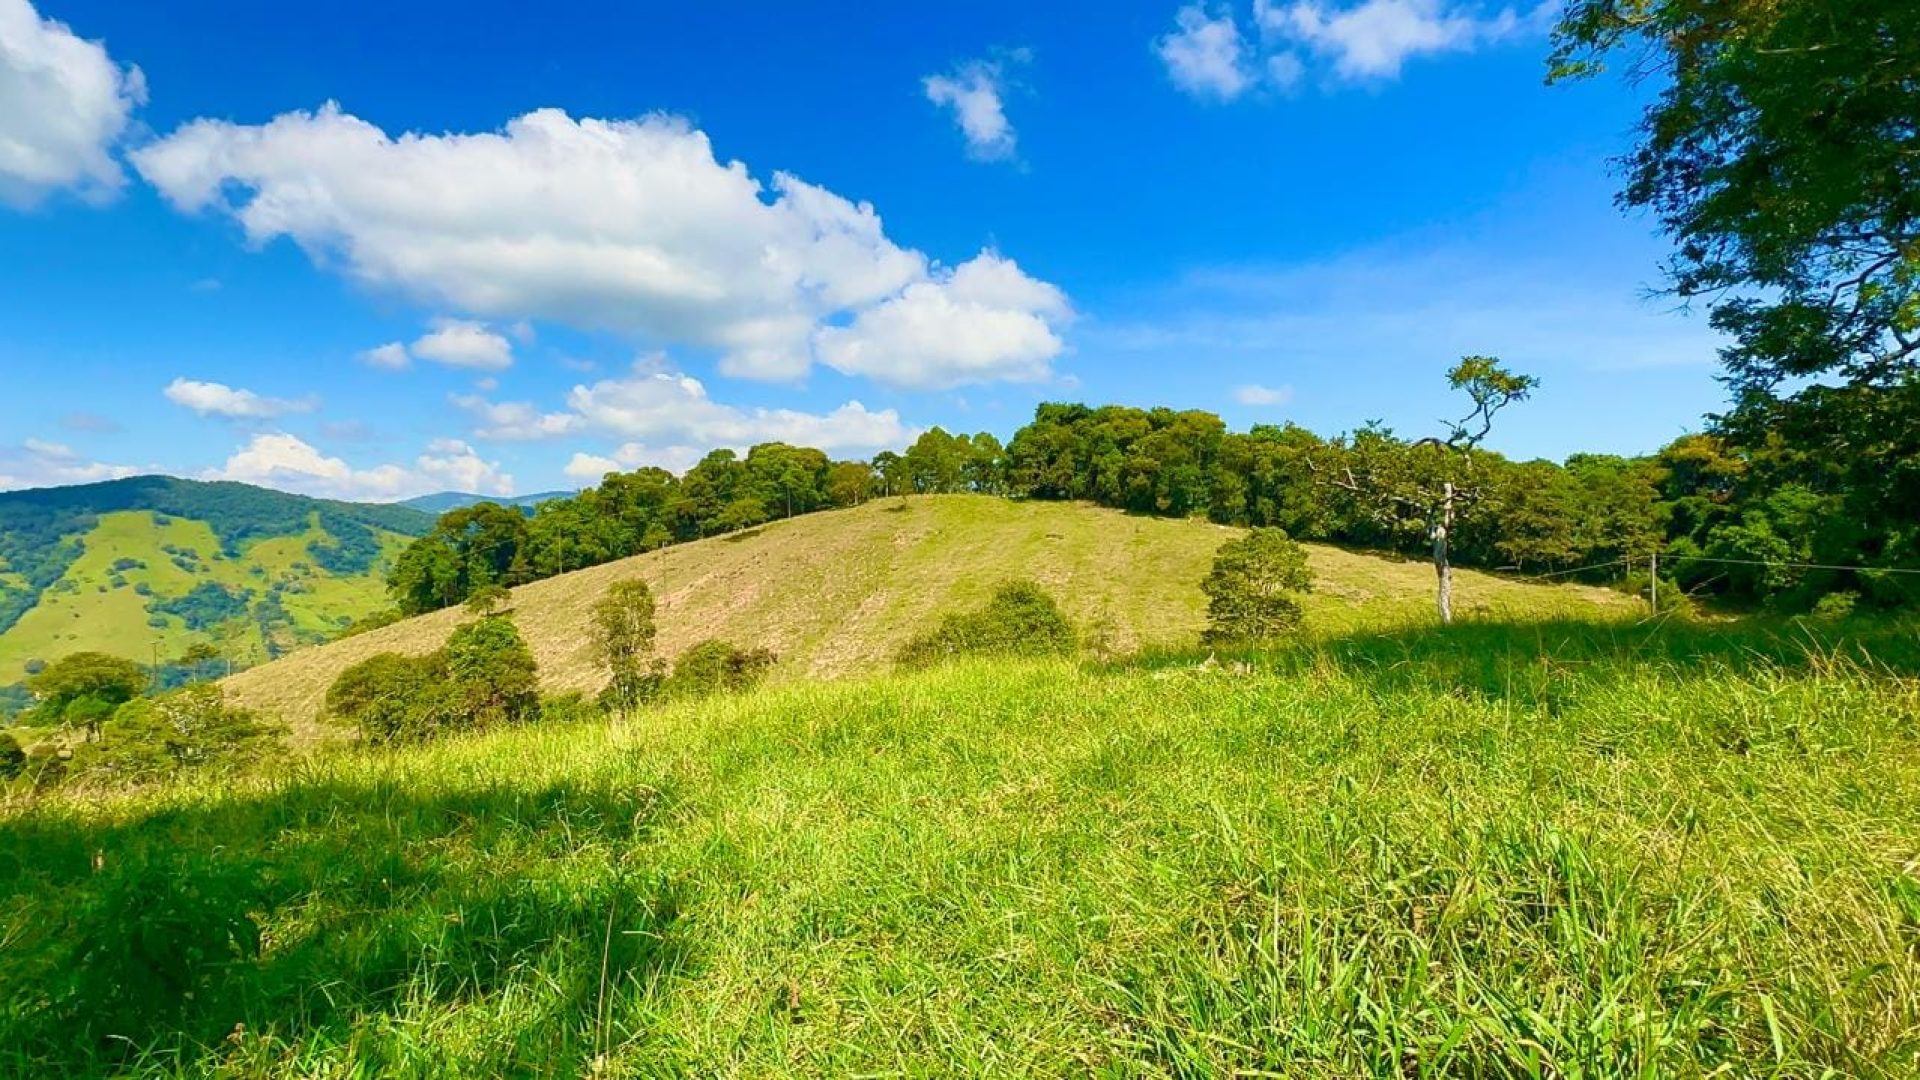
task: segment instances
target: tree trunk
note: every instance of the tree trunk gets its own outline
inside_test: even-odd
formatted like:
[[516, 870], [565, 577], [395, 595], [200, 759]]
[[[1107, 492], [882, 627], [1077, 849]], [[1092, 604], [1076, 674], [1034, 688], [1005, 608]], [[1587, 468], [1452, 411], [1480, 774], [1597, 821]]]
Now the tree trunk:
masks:
[[1449, 537], [1454, 518], [1454, 485], [1448, 481], [1444, 486], [1444, 495], [1440, 513], [1432, 529], [1433, 547], [1433, 559], [1437, 577], [1437, 602], [1440, 619], [1443, 624], [1450, 624], [1452, 615], [1451, 605], [1452, 581], [1449, 557]]

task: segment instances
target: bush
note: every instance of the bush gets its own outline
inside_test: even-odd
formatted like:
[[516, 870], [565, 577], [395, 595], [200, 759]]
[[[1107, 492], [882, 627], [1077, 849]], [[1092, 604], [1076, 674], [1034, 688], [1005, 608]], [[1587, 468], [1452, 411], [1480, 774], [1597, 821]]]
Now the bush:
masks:
[[1312, 576], [1304, 549], [1279, 528], [1255, 528], [1244, 536], [1227, 542], [1217, 550], [1211, 570], [1200, 586], [1208, 599], [1208, 622], [1202, 641], [1208, 644], [1266, 641], [1281, 637], [1297, 628], [1304, 616], [1300, 596], [1312, 590]]
[[912, 668], [925, 667], [961, 655], [1037, 656], [1071, 654], [1077, 647], [1077, 633], [1050, 596], [1031, 581], [1010, 581], [1000, 586], [982, 609], [945, 616], [934, 630], [908, 642], [896, 656], [900, 665]]
[[1814, 620], [1825, 622], [1839, 622], [1852, 615], [1859, 600], [1859, 594], [1849, 591], [1840, 591], [1826, 594], [1819, 598], [1812, 607], [1810, 614]]
[[337, 639], [342, 639], [355, 636], [399, 622], [404, 616], [397, 609], [389, 608], [365, 615], [348, 623], [340, 632]]
[[480, 728], [524, 722], [538, 718], [540, 707], [536, 663], [510, 618], [503, 616], [490, 616], [457, 628], [445, 646], [446, 661], [456, 697], [469, 725]]
[[284, 729], [261, 721], [253, 712], [228, 705], [220, 686], [203, 682], [153, 698], [138, 698], [122, 704], [102, 727], [100, 741], [77, 752], [74, 771], [126, 781], [154, 780], [185, 768], [239, 769], [279, 752]]
[[589, 699], [579, 691], [553, 696], [542, 699], [540, 709], [542, 722], [569, 723], [602, 722], [606, 717], [606, 710], [600, 702]]
[[437, 652], [417, 658], [393, 653], [380, 653], [343, 670], [326, 694], [326, 710], [328, 717], [356, 726], [370, 743], [383, 744], [425, 739], [457, 725], [460, 717], [456, 710], [444, 653]]
[[680, 655], [665, 686], [668, 696], [679, 698], [697, 698], [717, 693], [745, 690], [760, 682], [776, 661], [775, 655], [765, 648], [743, 649], [721, 640], [708, 640], [695, 645]]
[[13, 734], [5, 731], [0, 731], [0, 780], [10, 780], [19, 775], [25, 768], [27, 761], [26, 754]]

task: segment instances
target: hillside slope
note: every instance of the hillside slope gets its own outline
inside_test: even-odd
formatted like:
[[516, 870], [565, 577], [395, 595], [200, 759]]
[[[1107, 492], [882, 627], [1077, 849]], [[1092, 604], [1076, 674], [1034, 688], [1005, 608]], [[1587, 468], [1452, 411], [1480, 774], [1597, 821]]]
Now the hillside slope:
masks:
[[383, 580], [387, 567], [410, 537], [432, 527], [432, 516], [412, 509], [321, 500], [235, 483], [209, 483], [154, 475], [90, 485], [0, 493], [0, 687], [19, 681], [33, 661], [49, 661], [82, 649], [105, 651], [143, 662], [174, 657], [195, 640], [215, 642], [239, 663], [254, 662], [332, 635], [353, 619], [386, 605]]
[[[1029, 576], [1053, 592], [1076, 623], [1114, 650], [1192, 642], [1204, 624], [1204, 599], [1198, 588], [1217, 545], [1236, 531], [1200, 521], [1136, 517], [1085, 505], [952, 495], [881, 500], [853, 509], [813, 514], [550, 578], [514, 590], [514, 615], [539, 664], [548, 691], [596, 691], [605, 681], [587, 625], [587, 609], [616, 581], [639, 577], [652, 586], [659, 604], [660, 650], [670, 656], [704, 638], [769, 647], [780, 656], [779, 678], [830, 677], [884, 666], [901, 643], [945, 614], [979, 602], [1001, 580]], [[327, 686], [344, 667], [382, 651], [422, 654], [440, 646], [455, 627], [473, 616], [450, 608], [285, 658], [228, 680], [235, 701], [302, 726], [316, 719]], [[1309, 626], [1332, 628], [1424, 618], [1431, 609], [1432, 570], [1423, 565], [1310, 545], [1318, 590], [1308, 603]], [[1609, 590], [1572, 586], [1524, 585], [1463, 571], [1456, 584], [1458, 609], [1532, 617], [1631, 608], [1633, 602]]]

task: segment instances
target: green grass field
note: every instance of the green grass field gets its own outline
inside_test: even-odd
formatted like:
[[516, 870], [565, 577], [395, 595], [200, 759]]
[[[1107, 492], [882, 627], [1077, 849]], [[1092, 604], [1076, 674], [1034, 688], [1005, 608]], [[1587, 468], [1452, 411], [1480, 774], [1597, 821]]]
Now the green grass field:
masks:
[[[282, 628], [275, 644], [284, 650], [334, 635], [345, 622], [385, 607], [384, 568], [407, 543], [407, 537], [382, 532], [382, 559], [364, 575], [335, 576], [312, 564], [306, 545], [325, 536], [316, 522], [306, 533], [257, 540], [244, 545], [236, 559], [225, 556], [213, 531], [205, 522], [176, 517], [161, 519], [147, 510], [101, 513], [97, 525], [84, 536], [85, 551], [19, 622], [0, 636], [0, 686], [21, 680], [29, 660], [49, 661], [78, 650], [103, 651], [145, 663], [174, 658], [195, 641], [214, 641], [240, 664], [258, 663], [271, 655], [259, 626], [252, 619], [237, 619], [217, 629], [194, 631], [177, 615], [164, 615], [165, 627], [150, 626], [149, 600], [181, 598], [203, 582], [253, 590], [256, 600], [265, 597], [275, 583], [286, 583], [280, 597], [292, 625]], [[164, 550], [168, 546], [195, 553], [185, 569]], [[113, 566], [125, 559], [143, 564], [116, 571]]]
[[1115, 663], [966, 664], [925, 673], [786, 685], [644, 713], [634, 723], [536, 726], [393, 753], [333, 752], [255, 781], [18, 806], [0, 818], [0, 1072], [18, 1076], [499, 1077], [1098, 1075], [1112, 1077], [1912, 1077], [1920, 1072], [1920, 652], [1910, 626], [1861, 640], [1804, 626], [1486, 620], [1440, 628], [1317, 629], [1294, 647], [1246, 657], [1167, 652]]

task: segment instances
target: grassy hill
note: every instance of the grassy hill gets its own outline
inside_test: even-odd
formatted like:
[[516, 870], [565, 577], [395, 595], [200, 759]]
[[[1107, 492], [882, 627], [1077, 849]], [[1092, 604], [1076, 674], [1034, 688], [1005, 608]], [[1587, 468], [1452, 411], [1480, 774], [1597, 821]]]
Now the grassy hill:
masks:
[[[1911, 630], [1874, 644], [1670, 622], [1484, 621], [1440, 628], [1319, 629], [1294, 646], [1208, 665], [1193, 653], [1114, 664], [985, 664], [785, 686], [647, 711], [628, 724], [540, 725], [395, 752], [329, 754], [271, 779], [0, 809], [0, 1074], [297, 1077], [1011, 1076], [1392, 1078], [1911, 1077], [1920, 1073], [1920, 695]], [[999, 513], [1074, 520], [1075, 509], [922, 503], [888, 526], [880, 508], [846, 515], [885, 536], [895, 527], [909, 569], [919, 529]], [[1128, 550], [1131, 529], [1191, 527], [1085, 514], [1089, 550]], [[1083, 597], [1100, 594], [1077, 560], [1049, 559]], [[1319, 552], [1323, 564], [1393, 576], [1398, 569]]]
[[[595, 691], [605, 682], [584, 615], [613, 582], [637, 577], [648, 582], [659, 604], [660, 649], [669, 656], [706, 637], [768, 647], [781, 657], [777, 675], [788, 679], [832, 677], [884, 667], [900, 644], [947, 613], [976, 604], [1004, 579], [1029, 576], [1056, 594], [1070, 617], [1112, 651], [1191, 644], [1204, 625], [1204, 599], [1198, 588], [1218, 545], [1235, 531], [1203, 522], [1132, 516], [1088, 505], [949, 495], [882, 500], [849, 510], [813, 514], [543, 580], [513, 590], [514, 619], [536, 655], [545, 689]], [[294, 655], [229, 680], [236, 702], [304, 726], [312, 721], [333, 678], [347, 666], [381, 651], [421, 654], [439, 647], [468, 614], [452, 608]], [[1431, 567], [1314, 545], [1310, 551], [1318, 589], [1308, 604], [1308, 626], [1324, 630], [1431, 618]], [[1604, 588], [1513, 584], [1481, 573], [1459, 574], [1456, 604], [1467, 614], [1536, 617], [1638, 609], [1637, 602]]]
[[0, 687], [23, 678], [29, 664], [85, 649], [110, 652], [143, 662], [176, 656], [193, 641], [214, 641], [241, 663], [257, 662], [335, 633], [354, 618], [385, 606], [383, 579], [386, 567], [410, 538], [431, 526], [432, 516], [411, 509], [318, 500], [239, 484], [143, 477], [100, 484], [0, 493]]

